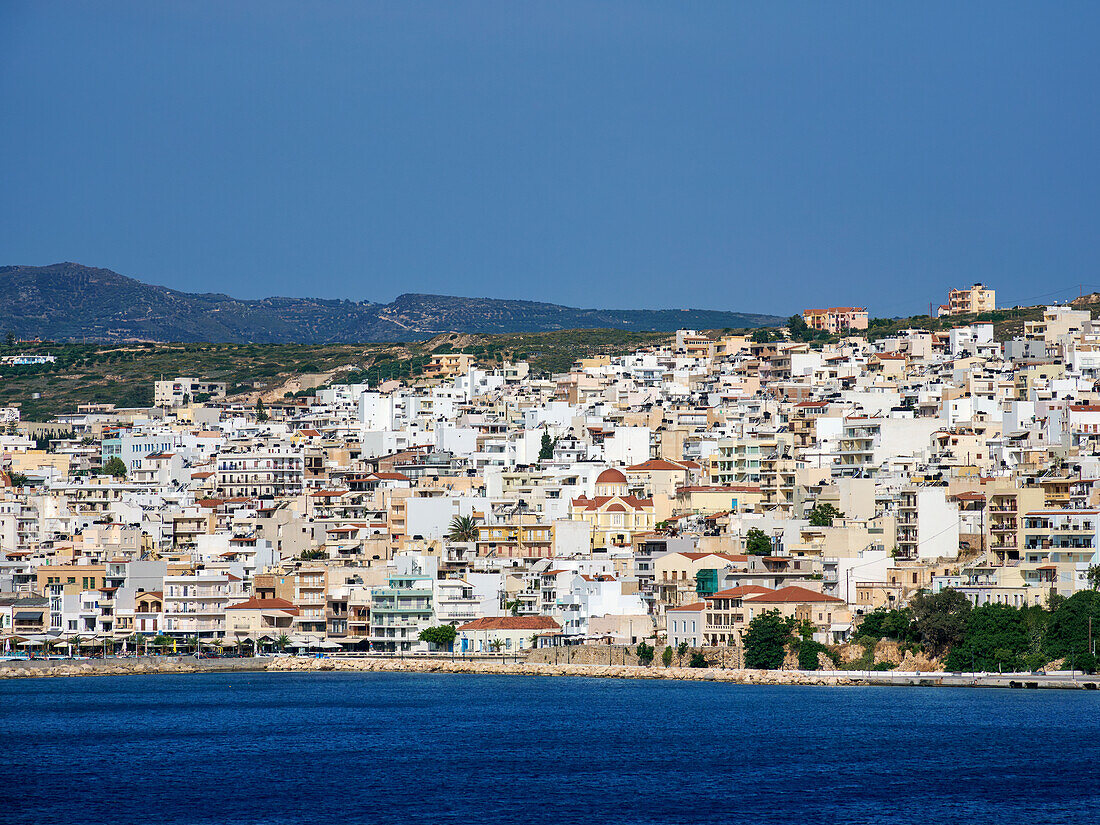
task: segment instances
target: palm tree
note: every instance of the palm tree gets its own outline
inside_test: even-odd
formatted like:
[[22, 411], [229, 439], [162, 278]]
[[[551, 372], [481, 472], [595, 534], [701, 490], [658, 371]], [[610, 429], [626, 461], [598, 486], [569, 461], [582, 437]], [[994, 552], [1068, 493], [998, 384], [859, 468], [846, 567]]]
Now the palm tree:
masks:
[[290, 638], [285, 634], [281, 634], [275, 641], [275, 643], [280, 652], [284, 652], [286, 647], [290, 644]]
[[455, 516], [451, 521], [447, 539], [453, 542], [472, 542], [477, 540], [478, 536], [478, 531], [476, 519], [471, 516]]

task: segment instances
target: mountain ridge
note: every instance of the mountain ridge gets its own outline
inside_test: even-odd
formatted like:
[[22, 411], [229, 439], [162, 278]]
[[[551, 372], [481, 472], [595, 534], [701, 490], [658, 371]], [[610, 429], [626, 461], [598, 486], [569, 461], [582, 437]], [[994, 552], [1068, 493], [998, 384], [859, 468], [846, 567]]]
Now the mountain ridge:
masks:
[[641, 331], [673, 331], [679, 328], [744, 328], [775, 325], [784, 319], [764, 314], [695, 309], [649, 310], [611, 310], [585, 309], [538, 301], [403, 293], [389, 303], [343, 299], [271, 297], [245, 300], [220, 293], [192, 293], [147, 283], [106, 269], [66, 262], [43, 266], [0, 266], [0, 329], [22, 338], [38, 337], [58, 341], [87, 339], [109, 341], [139, 340], [241, 343], [362, 343], [424, 340], [442, 333], [512, 333], [605, 328]]

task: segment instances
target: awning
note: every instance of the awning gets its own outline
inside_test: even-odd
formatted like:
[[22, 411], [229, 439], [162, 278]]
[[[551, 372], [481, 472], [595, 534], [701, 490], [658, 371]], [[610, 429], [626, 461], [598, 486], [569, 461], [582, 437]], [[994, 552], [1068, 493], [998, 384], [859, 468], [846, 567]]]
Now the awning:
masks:
[[43, 611], [19, 611], [14, 614], [15, 621], [40, 621], [43, 615]]

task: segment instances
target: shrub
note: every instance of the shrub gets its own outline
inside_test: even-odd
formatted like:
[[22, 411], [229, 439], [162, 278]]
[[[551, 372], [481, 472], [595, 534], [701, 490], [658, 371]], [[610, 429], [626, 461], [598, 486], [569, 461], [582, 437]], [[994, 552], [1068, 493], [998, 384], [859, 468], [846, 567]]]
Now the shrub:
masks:
[[694, 668], [705, 668], [709, 667], [708, 663], [704, 655], [700, 652], [693, 652], [689, 663], [689, 667]]

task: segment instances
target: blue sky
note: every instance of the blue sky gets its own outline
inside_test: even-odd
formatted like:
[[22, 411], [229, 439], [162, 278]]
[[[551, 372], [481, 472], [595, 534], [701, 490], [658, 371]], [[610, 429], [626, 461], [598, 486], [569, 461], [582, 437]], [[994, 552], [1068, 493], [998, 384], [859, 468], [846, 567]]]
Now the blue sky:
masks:
[[499, 3], [59, 3], [2, 1], [0, 18], [0, 263], [42, 264], [71, 259], [188, 291], [386, 300], [407, 291], [547, 300], [576, 306], [626, 308], [696, 307], [790, 314], [804, 306], [866, 304], [874, 315], [919, 314], [950, 286], [985, 281], [1009, 304], [1067, 296], [1100, 281], [1100, 73], [1100, 4], [503, 2]]

